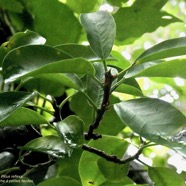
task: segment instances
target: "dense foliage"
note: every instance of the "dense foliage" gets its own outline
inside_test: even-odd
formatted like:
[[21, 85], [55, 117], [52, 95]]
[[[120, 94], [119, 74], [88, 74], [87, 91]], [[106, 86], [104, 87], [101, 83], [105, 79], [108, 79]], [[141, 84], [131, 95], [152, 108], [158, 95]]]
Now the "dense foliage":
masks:
[[[186, 37], [179, 37], [165, 40], [143, 51], [131, 63], [122, 56], [119, 48], [124, 45], [129, 45], [146, 33], [155, 31], [160, 26], [164, 27], [172, 23], [178, 22], [185, 24], [179, 18], [161, 9], [169, 0], [134, 1], [120, 0], [107, 0], [113, 9], [112, 13], [98, 9], [104, 3], [100, 0], [88, 1], [74, 0], [61, 1], [53, 0], [0, 0], [1, 33], [0, 62], [1, 67], [0, 118], [0, 185], [5, 185], [47, 186], [51, 185], [60, 186], [80, 185], [87, 186], [105, 186], [160, 185], [167, 186], [185, 186], [184, 172], [179, 174], [165, 162], [167, 158], [163, 158], [156, 164], [149, 165], [142, 159], [155, 147], [160, 145], [186, 156], [186, 147], [184, 138], [185, 132], [186, 117], [182, 110], [163, 100], [146, 96], [138, 81], [138, 77], [186, 78], [185, 52], [186, 48]], [[82, 45], [84, 41], [89, 41], [89, 45]], [[136, 149], [131, 154], [131, 147]]]

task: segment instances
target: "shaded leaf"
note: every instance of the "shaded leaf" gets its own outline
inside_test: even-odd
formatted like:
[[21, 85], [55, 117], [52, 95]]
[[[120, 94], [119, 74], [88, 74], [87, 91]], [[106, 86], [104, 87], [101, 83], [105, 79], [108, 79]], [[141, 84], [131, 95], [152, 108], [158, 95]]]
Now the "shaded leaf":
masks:
[[148, 173], [151, 179], [154, 183], [154, 186], [173, 186], [177, 185], [181, 186], [185, 186], [185, 182], [183, 177], [177, 173], [176, 172], [175, 170], [163, 167], [149, 167], [148, 169]]
[[[63, 4], [56, 0], [55, 1], [47, 0], [33, 0], [29, 2], [26, 0], [24, 2], [26, 5], [28, 9], [32, 14], [32, 16], [34, 16], [33, 22], [34, 24], [34, 28], [37, 32], [42, 34], [42, 36], [46, 38], [48, 43], [52, 45], [57, 45], [63, 43], [70, 43], [77, 42], [78, 39], [81, 31], [81, 27], [79, 22], [77, 18], [74, 16], [74, 12], [73, 11], [69, 9], [69, 7], [64, 4]], [[68, 22], [67, 20], [68, 17]]]
[[3, 65], [3, 76], [5, 80], [5, 82], [10, 82], [20, 78], [24, 76], [30, 76], [37, 75], [43, 73], [69, 73], [90, 74], [94, 74], [94, 69], [91, 63], [87, 61], [84, 59], [79, 58], [73, 59], [69, 59], [70, 57], [66, 54], [60, 50], [56, 49], [53, 48], [49, 46], [40, 45], [36, 45], [34, 46], [29, 46], [21, 47], [12, 51], [8, 54], [4, 60]]
[[84, 122], [77, 117], [78, 116], [72, 115], [70, 116], [69, 116], [63, 120], [55, 124], [57, 130], [59, 134], [64, 140], [65, 143], [69, 144], [69, 146], [74, 148], [83, 143], [84, 139]]
[[70, 177], [66, 177], [62, 176], [64, 177], [51, 178], [44, 181], [38, 184], [37, 186], [49, 186], [53, 185], [58, 186], [81, 186], [81, 184], [77, 181], [74, 179]]
[[24, 104], [35, 96], [36, 96], [36, 93], [20, 92], [3, 92], [5, 93], [0, 93], [0, 122], [1, 122], [7, 118], [12, 114], [19, 108], [24, 105]]
[[5, 10], [6, 12], [6, 10], [18, 13], [21, 13], [23, 11], [23, 7], [21, 3], [22, 2], [20, 2], [17, 0], [8, 0], [10, 1], [4, 0], [0, 0], [0, 5], [1, 9]]
[[[82, 185], [91, 186], [93, 185], [91, 184], [98, 185], [99, 185], [105, 182], [107, 179], [100, 170], [97, 164], [100, 158], [100, 157], [92, 153], [84, 151], [82, 154], [79, 164], [79, 173], [81, 178], [82, 184]], [[89, 142], [88, 145], [101, 150], [111, 155], [116, 155], [121, 158], [124, 154], [127, 149], [128, 145], [128, 143], [122, 139], [112, 136], [103, 136], [103, 138], [99, 139], [99, 142], [95, 141], [94, 140]], [[88, 165], [87, 163], [88, 161]]]
[[22, 107], [18, 109], [14, 112], [7, 118], [0, 122], [0, 126], [12, 126], [29, 125], [33, 125], [44, 124], [48, 122], [40, 115], [36, 112], [32, 110], [26, 108], [22, 108]]
[[101, 59], [105, 59], [109, 56], [110, 52], [111, 52], [115, 37], [116, 29], [116, 27], [115, 22], [113, 18], [108, 12], [102, 11], [98, 11], [98, 12], [83, 14], [82, 13], [80, 19], [82, 24], [86, 31], [88, 40], [92, 49]]
[[77, 75], [73, 74], [69, 74], [65, 73], [64, 74], [60, 73], [49, 73], [45, 74], [37, 75], [33, 78], [30, 78], [24, 82], [22, 86], [28, 90], [29, 91], [37, 90], [39, 92], [48, 95], [52, 95], [56, 97], [58, 97], [64, 93], [65, 89], [64, 85], [65, 86], [81, 91], [84, 89], [83, 85], [80, 79]]
[[143, 63], [145, 62], [157, 60], [171, 57], [185, 55], [186, 45], [186, 37], [183, 37], [179, 38], [167, 40], [156, 45], [144, 51], [135, 61], [137, 63]]
[[25, 146], [19, 147], [21, 150], [25, 150], [39, 152], [46, 153], [55, 157], [59, 158], [70, 157], [72, 152], [72, 149], [65, 144], [59, 137], [55, 136], [47, 136], [43, 137], [37, 138], [27, 143]]

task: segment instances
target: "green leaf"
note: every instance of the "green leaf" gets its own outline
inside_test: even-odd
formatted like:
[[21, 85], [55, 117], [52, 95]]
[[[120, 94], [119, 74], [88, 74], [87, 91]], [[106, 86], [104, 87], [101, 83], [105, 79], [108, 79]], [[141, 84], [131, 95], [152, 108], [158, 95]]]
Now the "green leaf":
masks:
[[82, 144], [84, 140], [84, 122], [76, 116], [74, 115], [70, 115], [72, 116], [69, 116], [63, 120], [55, 124], [57, 130], [59, 134], [64, 140], [65, 143], [69, 144], [69, 146], [73, 148], [77, 147], [77, 146]]
[[31, 125], [46, 124], [47, 122], [43, 117], [36, 112], [32, 110], [26, 108], [22, 108], [22, 107], [18, 109], [14, 112], [7, 118], [0, 122], [0, 126], [14, 126], [27, 125]]
[[38, 184], [37, 186], [49, 186], [53, 185], [58, 186], [81, 186], [81, 184], [77, 181], [75, 179], [68, 177], [66, 177], [62, 176], [64, 177], [51, 178], [44, 181]]
[[[63, 51], [68, 54], [74, 58], [80, 58], [78, 57], [84, 58], [90, 61], [99, 61], [101, 60], [100, 57], [97, 56], [93, 51], [90, 46], [83, 45], [77, 44], [64, 44], [60, 45], [54, 47]], [[114, 57], [110, 56], [108, 56], [107, 60], [110, 60], [115, 61], [116, 59]]]
[[81, 23], [85, 29], [87, 34], [87, 37], [91, 47], [96, 54], [103, 60], [107, 58], [111, 52], [115, 37], [116, 31], [116, 27], [115, 22], [113, 18], [108, 12], [102, 11], [98, 11], [98, 12], [83, 14], [80, 16]]
[[[97, 185], [99, 185], [103, 183], [107, 180], [99, 168], [97, 164], [100, 158], [100, 157], [92, 153], [84, 151], [82, 154], [79, 164], [79, 172], [83, 186], [92, 186], [92, 184]], [[112, 136], [103, 136], [103, 138], [99, 139], [99, 142], [94, 140], [89, 142], [88, 145], [101, 150], [111, 155], [116, 155], [120, 158], [122, 157], [127, 149], [128, 145], [128, 143], [122, 139]], [[88, 165], [87, 163], [88, 161]]]
[[178, 185], [181, 186], [185, 186], [185, 182], [183, 177], [177, 173], [176, 172], [175, 170], [163, 167], [149, 167], [148, 169], [148, 173], [151, 179], [154, 183], [154, 186], [174, 186]]
[[[134, 3], [131, 7], [127, 7], [121, 8], [114, 14], [114, 18], [117, 26], [117, 30], [116, 39], [121, 43], [128, 44], [133, 42], [138, 38], [144, 34], [148, 32], [152, 32], [156, 30], [158, 27], [163, 26], [163, 27], [168, 25], [168, 24], [176, 22], [180, 22], [180, 20], [174, 16], [166, 12], [160, 10], [161, 7], [157, 6], [158, 7], [149, 5], [152, 3], [146, 3], [146, 6], [141, 5], [141, 1], [143, 3], [141, 0], [138, 5]], [[170, 17], [170, 19], [166, 19], [166, 15]]]
[[70, 157], [72, 152], [72, 149], [65, 144], [59, 137], [50, 135], [52, 136], [48, 136], [37, 138], [27, 143], [25, 146], [19, 147], [21, 150], [25, 150], [39, 152], [46, 153], [55, 157], [59, 158]]
[[24, 31], [26, 32], [19, 32], [12, 36], [7, 45], [7, 47], [10, 51], [11, 50], [18, 47], [26, 45], [41, 45], [45, 44], [46, 41], [45, 38], [44, 38], [37, 33], [29, 30]]
[[99, 168], [104, 176], [109, 180], [114, 182], [118, 182], [122, 181], [122, 179], [126, 176], [127, 176], [129, 169], [129, 164], [117, 164], [113, 162], [108, 162], [107, 160], [103, 159], [99, 159], [97, 163], [98, 163]]
[[127, 100], [129, 101], [122, 102], [114, 105], [115, 110], [122, 121], [127, 125], [135, 132], [142, 136], [147, 138], [153, 141], [153, 136], [160, 135], [165, 137], [169, 137], [175, 135], [186, 123], [186, 118], [180, 111], [175, 108], [170, 104], [161, 100], [152, 98], [138, 98], [140, 99]]
[[118, 7], [122, 6], [122, 4], [127, 2], [129, 0], [107, 0], [107, 2], [113, 6], [118, 6]]
[[137, 65], [133, 67], [126, 73], [124, 77], [126, 78], [137, 77], [177, 77], [186, 78], [186, 72], [185, 74], [186, 68], [186, 59], [175, 59], [177, 60], [163, 61], [159, 61], [144, 63]]
[[179, 38], [167, 40], [156, 45], [155, 45], [152, 47], [143, 52], [135, 61], [137, 64], [140, 63], [162, 59], [171, 57], [185, 55], [186, 45], [186, 37], [182, 37], [180, 38]]
[[[93, 64], [96, 72], [94, 77], [92, 76], [87, 76], [86, 79], [86, 87], [88, 96], [91, 98], [97, 107], [98, 108], [102, 107], [101, 106], [102, 101], [104, 92], [103, 93], [103, 88], [102, 84], [104, 81], [105, 75], [104, 75], [105, 73], [103, 64], [98, 62], [97, 62], [93, 63]], [[95, 76], [96, 78], [98, 80], [95, 80]]]
[[1, 99], [0, 106], [0, 122], [1, 122], [7, 118], [12, 114], [19, 108], [22, 106], [31, 99], [35, 96], [36, 96], [36, 93], [20, 92], [3, 92], [5, 93], [0, 93], [0, 101]]
[[18, 13], [21, 13], [23, 11], [23, 7], [21, 3], [22, 2], [20, 2], [17, 0], [8, 0], [10, 1], [4, 0], [0, 0], [0, 5], [1, 9], [10, 11]]
[[67, 0], [69, 1], [64, 0], [60, 0], [60, 2], [66, 3], [74, 12], [79, 13], [83, 13], [90, 12], [94, 11], [98, 9], [102, 2], [102, 0], [92, 0], [87, 3], [87, 1], [81, 0], [75, 0], [77, 1], [71, 0]]
[[106, 181], [102, 184], [99, 186], [131, 186], [135, 185], [131, 183], [135, 183], [128, 177], [124, 177], [122, 180], [116, 181], [112, 181], [108, 180]]
[[[63, 43], [72, 43], [77, 42], [78, 39], [81, 31], [81, 26], [78, 20], [75, 16], [73, 11], [69, 9], [69, 7], [64, 4], [63, 4], [56, 0], [55, 1], [47, 0], [33, 0], [29, 2], [26, 0], [23, 2], [25, 3], [27, 8], [31, 13], [34, 18], [33, 20], [34, 26], [34, 28], [37, 32], [42, 34], [42, 36], [46, 38], [48, 44], [55, 45], [57, 45]], [[68, 22], [67, 20], [68, 17]]]
[[21, 85], [29, 91], [37, 90], [37, 91], [46, 95], [52, 95], [56, 97], [58, 97], [62, 95], [65, 90], [65, 86], [76, 89], [76, 90], [83, 91], [84, 89], [83, 85], [80, 79], [77, 75], [73, 74], [69, 74], [65, 73], [64, 74], [60, 73], [46, 73], [48, 74], [43, 74], [34, 76], [34, 78], [30, 78]]
[[10, 52], [6, 57], [3, 62], [3, 76], [5, 80], [5, 82], [11, 82], [21, 78], [21, 77], [30, 76], [36, 75], [44, 73], [68, 73], [89, 74], [94, 74], [94, 69], [91, 63], [87, 61], [84, 59], [79, 58], [73, 59], [69, 59], [70, 57], [66, 54], [60, 50], [52, 48], [53, 47], [41, 45], [35, 45], [33, 46], [29, 45], [31, 46], [26, 46], [18, 48]]
[[143, 92], [142, 94], [141, 90], [137, 89], [137, 88], [130, 85], [125, 84], [121, 84], [121, 85], [117, 87], [114, 91], [127, 94], [137, 96], [143, 96]]

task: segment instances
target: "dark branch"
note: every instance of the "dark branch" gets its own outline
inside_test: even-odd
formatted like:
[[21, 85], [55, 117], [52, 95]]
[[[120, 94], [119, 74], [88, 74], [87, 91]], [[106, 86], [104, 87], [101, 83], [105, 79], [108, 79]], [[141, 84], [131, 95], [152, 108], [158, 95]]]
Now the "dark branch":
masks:
[[108, 161], [120, 164], [125, 164], [134, 160], [134, 159], [138, 159], [139, 156], [142, 152], [144, 148], [145, 147], [141, 147], [136, 154], [125, 159], [120, 159], [115, 155], [109, 155], [105, 153], [106, 152], [100, 150], [93, 147], [91, 147], [87, 145], [84, 145], [83, 144], [82, 149], [95, 154], [107, 160]]
[[110, 69], [109, 71], [105, 73], [105, 80], [103, 88], [104, 92], [103, 98], [101, 106], [101, 108], [97, 110], [97, 116], [94, 122], [89, 126], [89, 130], [88, 133], [85, 134], [85, 138], [86, 140], [93, 139], [95, 140], [102, 137], [101, 136], [100, 134], [94, 134], [94, 130], [97, 129], [101, 121], [106, 110], [109, 105], [109, 100], [111, 87], [114, 77], [112, 75]]

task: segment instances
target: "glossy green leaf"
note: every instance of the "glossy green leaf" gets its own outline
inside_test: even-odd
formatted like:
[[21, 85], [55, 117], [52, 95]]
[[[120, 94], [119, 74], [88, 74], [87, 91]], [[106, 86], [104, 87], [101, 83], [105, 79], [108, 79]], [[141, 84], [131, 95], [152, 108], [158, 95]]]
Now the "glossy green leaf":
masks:
[[123, 93], [136, 96], [143, 96], [143, 92], [142, 94], [141, 90], [137, 89], [137, 88], [130, 85], [124, 84], [122, 84], [114, 90], [117, 92]]
[[73, 74], [69, 74], [65, 73], [64, 74], [60, 73], [49, 73], [45, 74], [37, 75], [33, 78], [31, 78], [25, 81], [22, 86], [28, 90], [29, 91], [37, 90], [37, 91], [47, 95], [52, 95], [56, 97], [58, 97], [64, 93], [65, 89], [64, 85], [65, 86], [76, 89], [76, 90], [83, 91], [84, 89], [83, 85], [80, 79], [77, 75]]
[[[55, 45], [61, 44], [64, 43], [72, 43], [77, 42], [78, 39], [81, 31], [81, 26], [78, 20], [75, 16], [73, 11], [66, 5], [56, 0], [55, 1], [47, 0], [33, 0], [29, 2], [26, 0], [24, 2], [26, 5], [27, 9], [31, 12], [34, 17], [33, 21], [34, 27], [34, 28], [37, 32], [42, 34], [42, 36], [46, 38], [48, 44]], [[68, 17], [68, 22], [67, 20]]]
[[72, 178], [68, 177], [58, 177], [56, 178], [51, 178], [44, 181], [38, 184], [37, 186], [53, 186], [51, 185], [60, 186], [81, 186], [81, 184], [79, 182]]
[[125, 74], [125, 78], [138, 77], [180, 77], [185, 79], [186, 77], [186, 72], [185, 74], [186, 68], [186, 59], [175, 59], [177, 60], [163, 61], [158, 61], [145, 63], [137, 65], [133, 67]]
[[[84, 151], [81, 157], [79, 164], [79, 172], [83, 186], [92, 186], [92, 184], [97, 185], [99, 185], [105, 182], [107, 179], [104, 175], [99, 168], [98, 164], [97, 164], [100, 158], [100, 157], [92, 153]], [[121, 158], [124, 154], [127, 149], [128, 145], [128, 143], [122, 139], [112, 136], [102, 136], [104, 137], [98, 140], [100, 141], [94, 141], [94, 140], [89, 142], [88, 145], [99, 149], [111, 155], [116, 155]], [[88, 165], [87, 163], [88, 161]]]
[[133, 131], [146, 138], [157, 143], [174, 147], [179, 146], [179, 145], [169, 141], [169, 142], [166, 141], [176, 134], [185, 126], [186, 122], [186, 117], [178, 110], [168, 103], [158, 99], [148, 98], [140, 98], [138, 99], [130, 100], [116, 104], [115, 103], [114, 108], [121, 120], [133, 130]]
[[26, 108], [22, 108], [22, 107], [18, 109], [14, 112], [7, 118], [0, 122], [0, 126], [14, 126], [27, 125], [31, 125], [46, 124], [47, 122], [43, 117], [36, 112], [32, 110]]
[[[68, 54], [74, 58], [78, 58], [79, 57], [84, 58], [90, 61], [99, 61], [101, 60], [100, 57], [97, 56], [93, 51], [90, 46], [77, 44], [64, 44], [60, 45], [54, 47], [63, 51]], [[116, 59], [114, 57], [110, 56], [108, 56], [107, 60], [110, 60], [115, 61]]]
[[84, 139], [84, 122], [76, 116], [75, 115], [71, 115], [69, 116], [63, 120], [55, 124], [56, 126], [56, 128], [60, 136], [61, 136], [65, 143], [69, 144], [69, 146], [74, 148], [83, 143]]
[[[125, 44], [128, 44], [133, 42], [138, 38], [144, 34], [148, 32], [152, 32], [156, 30], [158, 27], [162, 26], [166, 26], [171, 23], [178, 22], [182, 21], [180, 20], [174, 16], [166, 12], [162, 11], [160, 11], [161, 7], [157, 6], [154, 6], [153, 3], [146, 3], [146, 5], [142, 5], [140, 4], [144, 1], [140, 1], [141, 2], [135, 4], [135, 3], [130, 7], [123, 7], [118, 10], [114, 15], [115, 23], [116, 21], [117, 29], [116, 40]], [[166, 16], [170, 16], [170, 19], [167, 19]]]
[[24, 76], [31, 76], [40, 74], [45, 73], [67, 73], [90, 74], [94, 74], [94, 69], [91, 63], [82, 58], [69, 59], [70, 57], [66, 54], [60, 50], [56, 49], [53, 48], [49, 46], [39, 45], [36, 45], [32, 46], [27, 46], [18, 48], [12, 51], [8, 54], [4, 60], [3, 65], [3, 74], [5, 81], [5, 82], [9, 82], [14, 81]]
[[37, 152], [46, 153], [55, 157], [59, 158], [70, 157], [72, 152], [72, 149], [65, 144], [59, 137], [50, 135], [52, 136], [48, 136], [36, 138], [33, 140], [27, 143], [25, 146], [19, 147], [22, 150], [34, 151]]
[[36, 96], [36, 93], [20, 92], [3, 92], [5, 93], [0, 93], [0, 122], [1, 122], [7, 118], [12, 114], [19, 108], [22, 106], [31, 99], [35, 96]]
[[79, 13], [83, 13], [95, 11], [98, 9], [102, 2], [102, 0], [92, 0], [87, 3], [88, 2], [83, 0], [79, 0], [73, 1], [75, 0], [71, 0], [65, 1], [67, 0], [60, 0], [60, 2], [66, 3], [74, 12]]
[[80, 19], [83, 26], [86, 31], [88, 40], [93, 51], [102, 59], [106, 59], [109, 55], [112, 49], [113, 44], [114, 42], [116, 31], [116, 27], [115, 22], [113, 18], [108, 12], [104, 11], [98, 11], [98, 12], [83, 14], [81, 15]]
[[163, 167], [149, 167], [148, 172], [149, 175], [151, 179], [154, 183], [154, 186], [174, 186], [178, 185], [181, 186], [185, 186], [185, 181], [183, 177], [177, 173], [176, 172], [175, 170], [169, 168]]
[[25, 45], [41, 45], [45, 44], [46, 41], [45, 38], [44, 38], [37, 33], [29, 30], [24, 31], [26, 32], [19, 32], [12, 36], [8, 42], [7, 45], [7, 47], [10, 51], [11, 50], [18, 47]]
[[[92, 76], [87, 76], [86, 79], [86, 87], [88, 96], [91, 98], [97, 107], [98, 108], [102, 107], [101, 106], [102, 101], [104, 92], [103, 91], [103, 85], [102, 85], [104, 81], [105, 77], [105, 73], [104, 68], [102, 63], [97, 62], [93, 63], [93, 64], [96, 72], [94, 77]], [[95, 78], [96, 76], [96, 80]]]
[[97, 163], [98, 163], [99, 168], [104, 176], [109, 180], [113, 181], [114, 182], [118, 182], [122, 181], [125, 176], [127, 176], [129, 169], [129, 164], [119, 164], [112, 162], [108, 162], [107, 160], [103, 159], [99, 159]]
[[135, 183], [128, 177], [124, 177], [122, 180], [116, 181], [112, 181], [108, 180], [106, 181], [102, 184], [99, 186], [128, 186], [129, 185], [130, 186], [135, 185], [131, 183]]
[[186, 45], [186, 38], [184, 37], [180, 37], [182, 38], [179, 38], [167, 40], [156, 45], [155, 45], [152, 47], [143, 52], [135, 61], [137, 63], [143, 63], [145, 62], [157, 60], [171, 57], [185, 55]]

